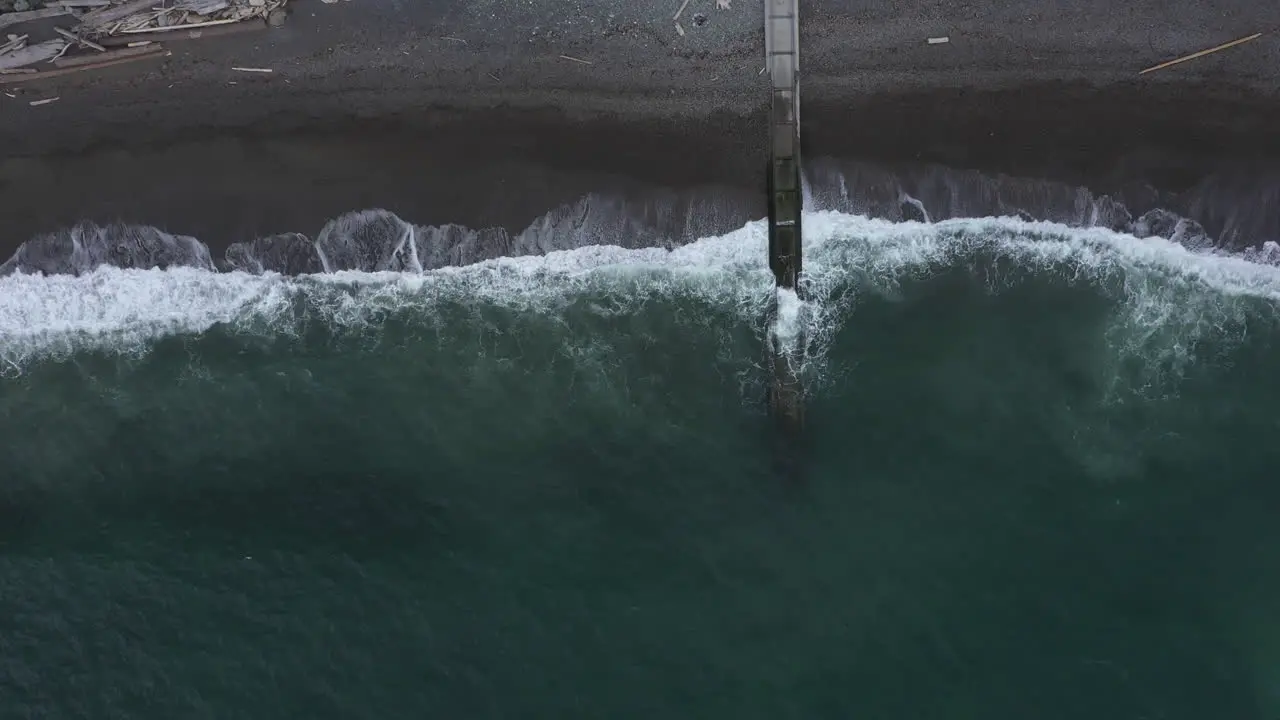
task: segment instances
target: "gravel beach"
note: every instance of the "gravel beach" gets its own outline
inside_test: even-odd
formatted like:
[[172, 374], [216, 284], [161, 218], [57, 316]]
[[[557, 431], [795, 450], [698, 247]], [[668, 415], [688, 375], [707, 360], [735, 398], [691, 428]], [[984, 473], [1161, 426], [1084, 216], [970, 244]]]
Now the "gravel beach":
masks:
[[[7, 219], [3, 252], [35, 233], [87, 217], [152, 223], [205, 238], [214, 246], [251, 234], [316, 228], [335, 212], [376, 205], [394, 209], [417, 221], [517, 226], [587, 190], [638, 182], [672, 188], [713, 185], [759, 194], [755, 172], [764, 153], [761, 0], [692, 0], [674, 23], [679, 2], [379, 0], [295, 1], [284, 28], [171, 45], [173, 55], [163, 60], [4, 89], [17, 97], [0, 96], [0, 214]], [[993, 1], [927, 0], [903, 9], [866, 1], [810, 0], [802, 4], [802, 83], [807, 155], [930, 163], [1103, 187], [1137, 178], [1176, 189], [1232, 163], [1270, 168], [1280, 145], [1280, 7], [1267, 3], [1205, 2], [1030, 2], [1011, 9]], [[1261, 39], [1141, 77], [1140, 69], [1257, 32]], [[270, 68], [272, 73], [245, 73], [232, 67]], [[52, 97], [58, 101], [33, 107], [28, 102]]]

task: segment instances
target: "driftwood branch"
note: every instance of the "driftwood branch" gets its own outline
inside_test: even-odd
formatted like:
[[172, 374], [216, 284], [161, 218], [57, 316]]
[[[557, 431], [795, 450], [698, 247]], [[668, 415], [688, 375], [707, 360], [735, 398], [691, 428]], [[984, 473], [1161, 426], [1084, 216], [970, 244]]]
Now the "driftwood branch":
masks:
[[1227, 49], [1259, 38], [1263, 33], [1259, 32], [1218, 46], [1197, 52], [1184, 56], [1144, 69], [1139, 72], [1140, 75], [1152, 72]]
[[29, 36], [27, 35], [23, 35], [19, 36], [10, 36], [13, 38], [5, 43], [0, 45], [0, 55], [1, 55], [24, 46]]
[[[238, 23], [211, 27], [190, 29], [190, 25], [171, 28], [175, 30], [186, 30], [186, 32], [171, 32], [164, 35], [163, 40], [167, 43], [236, 34], [247, 32], [262, 31], [268, 29], [266, 22], [260, 19], [242, 21]], [[107, 47], [119, 47], [142, 41], [134, 34], [102, 38], [98, 42]]]

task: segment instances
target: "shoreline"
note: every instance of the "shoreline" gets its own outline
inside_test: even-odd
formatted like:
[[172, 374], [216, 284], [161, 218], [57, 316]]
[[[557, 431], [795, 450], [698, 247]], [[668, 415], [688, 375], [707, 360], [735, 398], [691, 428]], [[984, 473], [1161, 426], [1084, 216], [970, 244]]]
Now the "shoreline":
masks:
[[[345, 212], [382, 207], [415, 224], [503, 228], [514, 235], [543, 214], [593, 193], [643, 199], [660, 192], [680, 195], [721, 193], [746, 210], [729, 214], [735, 223], [764, 216], [764, 191], [759, 175], [765, 156], [765, 115], [720, 114], [708, 119], [612, 117], [576, 118], [559, 109], [523, 110], [503, 107], [484, 110], [433, 110], [406, 117], [321, 121], [283, 132], [260, 127], [203, 132], [187, 127], [183, 139], [137, 144], [101, 143], [86, 151], [0, 159], [0, 217], [7, 218], [0, 253], [7, 258], [22, 241], [83, 221], [133, 223], [200, 238], [218, 257], [228, 244], [285, 232], [317, 233], [324, 223]], [[1008, 92], [949, 90], [862, 98], [857, 106], [814, 101], [805, 106], [807, 167], [874, 164], [874, 178], [932, 175], [930, 182], [948, 184], [947, 207], [990, 192], [992, 183], [1050, 183], [1115, 196], [1139, 214], [1215, 183], [1222, 188], [1210, 201], [1186, 201], [1215, 236], [1245, 204], [1252, 217], [1248, 228], [1280, 228], [1280, 206], [1266, 194], [1280, 185], [1280, 133], [1280, 105], [1219, 103], [1193, 118], [1164, 111], [1176, 97], [1126, 104], [1127, 89], [1109, 93], [1086, 87], [1053, 85]], [[1065, 107], [1077, 114], [1065, 122], [1044, 122], [1063, 115]]]
[[[708, 18], [705, 26], [675, 35], [664, 1], [604, 2], [589, 7], [565, 0], [514, 9], [491, 0], [370, 0], [332, 5], [296, 0], [284, 28], [173, 45], [169, 60], [24, 86], [18, 99], [0, 97], [0, 216], [7, 220], [0, 256], [32, 236], [84, 221], [141, 223], [200, 238], [218, 254], [227, 244], [281, 232], [312, 233], [340, 213], [382, 206], [413, 223], [520, 229], [544, 213], [593, 191], [623, 194], [718, 189], [765, 210], [760, 170], [764, 160], [767, 80], [758, 74], [763, 50], [759, 0], [734, 0], [726, 11], [705, 0], [690, 5]], [[1120, 17], [1089, 3], [1065, 10], [1046, 0], [1011, 11], [990, 0], [956, 9], [938, 0], [899, 10], [867, 2], [810, 1], [803, 25], [803, 136], [805, 157], [868, 162], [914, 174], [922, 166], [1064, 184], [1149, 203], [1228, 177], [1202, 222], [1228, 226], [1233, 202], [1259, 204], [1251, 227], [1280, 228], [1280, 203], [1267, 194], [1280, 178], [1280, 42], [1273, 36], [1138, 80], [1135, 70], [1253, 28], [1280, 26], [1280, 8], [1243, 8], [1227, 13], [1196, 3], [1172, 12], [1151, 0], [1141, 0]], [[274, 69], [272, 74], [235, 73], [236, 64]], [[927, 35], [950, 35], [947, 45], [923, 45]], [[29, 108], [26, 99], [59, 97], [55, 103]]]
[[[283, 27], [166, 44], [168, 58], [37, 82], [2, 86], [17, 98], [0, 97], [0, 147], [6, 155], [38, 156], [87, 151], [95, 147], [174, 143], [198, 133], [287, 133], [314, 126], [375, 120], [431, 125], [439, 113], [542, 112], [553, 107], [564, 121], [707, 122], [718, 117], [748, 117], [764, 112], [769, 82], [763, 75], [763, 0], [691, 0], [683, 8], [686, 29], [671, 20], [683, 0], [550, 0], [513, 6], [500, 0], [367, 0], [356, 3], [291, 0]], [[962, 124], [988, 114], [1003, 122], [1009, 111], [1035, 118], [1037, 106], [1062, 105], [1040, 119], [1059, 125], [1077, 124], [1099, 111], [1175, 125], [1208, 129], [1240, 125], [1240, 113], [1257, 118], [1247, 125], [1259, 134], [1280, 118], [1280, 6], [1242, 6], [1229, 0], [1134, 0], [1121, 12], [1100, 0], [1070, 4], [1033, 0], [1012, 8], [993, 0], [923, 0], [908, 7], [892, 7], [870, 0], [807, 0], [801, 20], [801, 89], [807, 127], [823, 106], [893, 118], [873, 121], [873, 131], [891, 131], [917, 120], [911, 112], [959, 103]], [[1140, 78], [1139, 69], [1262, 30], [1264, 38]], [[1094, 95], [1118, 103], [1114, 109], [1095, 101], [1074, 110], [1070, 104]], [[37, 108], [27, 106], [31, 98], [59, 100]], [[947, 36], [946, 44], [925, 44], [926, 37]], [[262, 74], [235, 71], [245, 66], [272, 70]], [[974, 94], [991, 96], [976, 108]], [[936, 122], [928, 130], [946, 130], [946, 122]]]

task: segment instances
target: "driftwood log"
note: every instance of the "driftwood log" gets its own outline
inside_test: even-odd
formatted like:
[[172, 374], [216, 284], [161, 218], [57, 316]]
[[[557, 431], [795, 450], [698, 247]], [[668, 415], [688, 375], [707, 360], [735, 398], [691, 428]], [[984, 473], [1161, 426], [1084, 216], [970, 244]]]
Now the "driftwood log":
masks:
[[[219, 25], [211, 27], [195, 28], [188, 26], [175, 26], [165, 29], [171, 31], [162, 33], [164, 42], [169, 43], [177, 41], [194, 40], [266, 30], [268, 27], [265, 21], [259, 19], [241, 21], [236, 23]], [[121, 47], [144, 40], [137, 34], [122, 35], [100, 38], [98, 42], [107, 47]]]
[[93, 56], [95, 62], [69, 67], [63, 67], [50, 70], [26, 74], [0, 75], [0, 85], [30, 82], [53, 78], [90, 70], [94, 70], [127, 63], [167, 56], [169, 52], [158, 46], [148, 46], [151, 52], [103, 60], [101, 55]]
[[212, 13], [229, 8], [230, 4], [229, 0], [180, 0], [174, 5], [177, 9], [190, 11], [197, 14], [206, 16]]
[[32, 45], [0, 55], [0, 70], [12, 69], [50, 60], [62, 53], [68, 42], [64, 40], [53, 40]]
[[20, 12], [13, 12], [0, 14], [0, 29], [14, 25], [31, 21], [60, 16], [69, 14], [69, 10], [63, 7], [45, 8], [36, 10]]
[[98, 53], [86, 54], [70, 57], [65, 57], [54, 60], [53, 65], [58, 68], [80, 67], [97, 64], [101, 62], [125, 58], [155, 54], [162, 49], [159, 45], [152, 44], [147, 46], [137, 47], [125, 47]]
[[123, 4], [94, 11], [86, 14], [80, 18], [81, 25], [90, 28], [99, 27], [103, 25], [123, 19], [137, 13], [149, 10], [155, 5], [155, 0], [129, 0]]

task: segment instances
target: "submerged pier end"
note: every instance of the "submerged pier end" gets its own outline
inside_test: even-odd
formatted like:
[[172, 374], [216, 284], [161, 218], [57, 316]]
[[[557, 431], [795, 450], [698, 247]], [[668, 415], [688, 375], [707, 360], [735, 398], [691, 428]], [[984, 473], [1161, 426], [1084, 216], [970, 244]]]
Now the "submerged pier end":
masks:
[[[767, 171], [768, 205], [769, 265], [775, 277], [776, 293], [801, 292], [802, 250], [801, 214], [802, 204], [798, 64], [798, 0], [765, 0], [766, 65], [771, 81], [771, 99], [769, 129], [769, 161]], [[803, 351], [803, 337], [795, 347], [785, 349], [770, 332], [770, 357], [773, 373], [769, 402], [782, 439], [792, 437], [802, 429], [804, 420], [803, 390], [797, 375], [800, 358], [792, 355]], [[777, 324], [779, 300], [776, 296], [769, 323]]]

